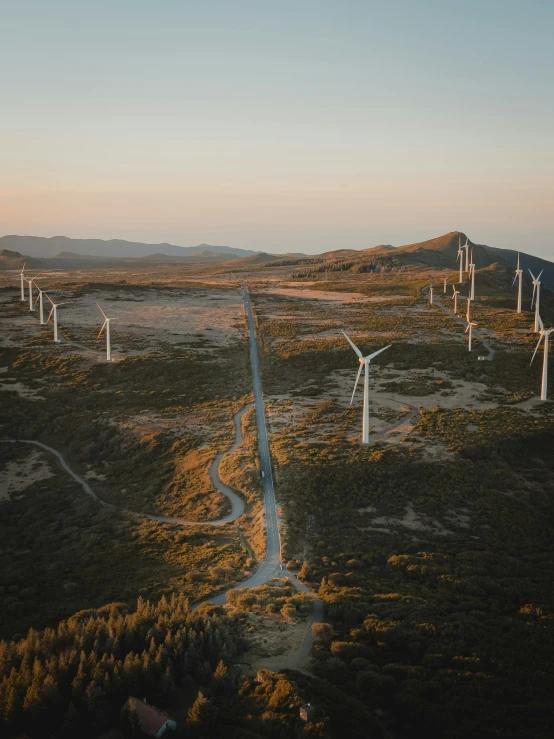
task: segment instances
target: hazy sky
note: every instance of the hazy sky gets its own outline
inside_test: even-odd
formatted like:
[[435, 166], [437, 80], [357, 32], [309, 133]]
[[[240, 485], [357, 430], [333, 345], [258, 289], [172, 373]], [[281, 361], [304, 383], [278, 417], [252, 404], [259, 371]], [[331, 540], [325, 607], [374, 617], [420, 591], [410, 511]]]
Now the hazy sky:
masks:
[[256, 0], [248, 1], [127, 0], [0, 0], [2, 39], [0, 47], [0, 233], [114, 238], [192, 245], [201, 242], [265, 250], [314, 252], [335, 248], [409, 243], [459, 229], [479, 243], [523, 249], [554, 260], [554, 43], [554, 3], [543, 0], [378, 0]]

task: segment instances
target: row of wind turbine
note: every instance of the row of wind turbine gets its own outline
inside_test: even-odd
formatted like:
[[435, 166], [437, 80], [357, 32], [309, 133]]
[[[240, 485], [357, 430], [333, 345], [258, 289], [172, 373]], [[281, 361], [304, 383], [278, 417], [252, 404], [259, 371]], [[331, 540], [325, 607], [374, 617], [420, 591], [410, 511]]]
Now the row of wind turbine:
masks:
[[[21, 287], [21, 301], [25, 301], [25, 282], [28, 282], [29, 298], [29, 311], [34, 313], [36, 304], [39, 303], [39, 316], [41, 325], [52, 323], [53, 327], [53, 339], [55, 343], [60, 343], [58, 320], [58, 308], [67, 303], [55, 303], [52, 299], [36, 282], [41, 275], [36, 275], [31, 278], [25, 277], [25, 267], [26, 263], [25, 261], [20, 271]], [[109, 318], [104, 312], [98, 303], [96, 304], [105, 319], [103, 325], [97, 338], [99, 338], [106, 329], [106, 360], [111, 362], [111, 345], [110, 322], [114, 318]], [[44, 321], [44, 303], [43, 296], [45, 296], [52, 306], [48, 318]], [[33, 283], [38, 290], [37, 300], [33, 300], [33, 293], [32, 289]]]

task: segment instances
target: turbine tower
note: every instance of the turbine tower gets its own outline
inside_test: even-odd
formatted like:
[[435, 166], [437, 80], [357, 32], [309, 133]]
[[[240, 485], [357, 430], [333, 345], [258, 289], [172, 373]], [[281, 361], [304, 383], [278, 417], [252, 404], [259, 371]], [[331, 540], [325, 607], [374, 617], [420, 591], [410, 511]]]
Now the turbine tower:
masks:
[[20, 273], [21, 287], [21, 301], [25, 301], [25, 296], [24, 279], [25, 281], [24, 271], [26, 263], [26, 260], [23, 265]]
[[448, 277], [444, 277], [443, 293], [447, 294], [446, 293], [447, 289], [447, 283]]
[[36, 276], [30, 279], [25, 278], [28, 283], [29, 289], [29, 311], [34, 312], [34, 308], [32, 290], [32, 285], [35, 279], [36, 279], [41, 275], [36, 275]]
[[453, 293], [452, 298], [454, 301], [454, 314], [457, 314], [457, 298], [460, 293], [460, 291], [456, 289], [454, 285], [452, 285], [453, 289]]
[[465, 259], [465, 272], [469, 272], [469, 241], [467, 237], [466, 238], [466, 243], [463, 248], [466, 250]]
[[476, 322], [472, 322], [470, 318], [470, 311], [471, 299], [468, 298], [468, 301], [466, 319], [467, 326], [465, 332], [468, 333], [468, 351], [471, 352], [472, 350], [472, 328], [478, 325]]
[[51, 303], [52, 304], [52, 308], [47, 320], [47, 323], [49, 323], [53, 315], [54, 340], [55, 343], [60, 343], [60, 339], [58, 337], [58, 331], [57, 310], [60, 306], [66, 303], [55, 304], [47, 294], [46, 296]]
[[533, 286], [533, 294], [531, 304], [531, 310], [533, 307], [533, 302], [535, 305], [535, 318], [534, 331], [537, 332], [539, 331], [539, 325], [540, 315], [539, 311], [540, 295], [540, 287], [541, 285], [540, 280], [543, 270], [538, 274], [536, 279], [533, 274], [529, 269], [532, 278]]
[[363, 408], [363, 417], [362, 444], [369, 444], [369, 367], [371, 360], [391, 346], [389, 345], [365, 357], [364, 357], [359, 349], [351, 340], [344, 331], [341, 331], [354, 350], [359, 359], [360, 366], [357, 375], [351, 400], [352, 405], [360, 376], [363, 368], [364, 370], [364, 385]]
[[459, 237], [459, 246], [458, 250], [457, 259], [456, 261], [459, 261], [459, 283], [463, 283], [463, 248], [461, 245], [461, 237]]
[[517, 313], [522, 313], [522, 280], [523, 270], [520, 269], [520, 254], [518, 251], [518, 257], [517, 266], [513, 283], [514, 285], [517, 279], [518, 281], [518, 290], [517, 309]]
[[554, 331], [554, 329], [545, 330], [542, 320], [539, 316], [540, 337], [532, 357], [530, 364], [532, 364], [541, 342], [544, 340], [544, 346], [543, 365], [541, 387], [541, 394], [540, 399], [545, 401], [547, 398], [548, 370], [549, 335]]
[[475, 296], [475, 265], [473, 262], [473, 250], [472, 248], [471, 257], [471, 262], [469, 266], [470, 268], [471, 283], [470, 292], [470, 300], [474, 300]]
[[35, 304], [38, 302], [39, 304], [39, 310], [40, 324], [43, 325], [45, 324], [44, 318], [43, 297], [45, 292], [41, 290], [39, 286], [35, 282], [35, 285], [39, 291]]
[[429, 302], [432, 306], [433, 302], [433, 293], [434, 289], [433, 286], [430, 286], [429, 293]]
[[99, 333], [97, 338], [101, 338], [100, 337], [105, 327], [106, 331], [106, 360], [111, 362], [111, 355], [110, 332], [110, 321], [115, 319], [108, 318], [97, 302], [96, 304], [105, 319], [104, 323]]

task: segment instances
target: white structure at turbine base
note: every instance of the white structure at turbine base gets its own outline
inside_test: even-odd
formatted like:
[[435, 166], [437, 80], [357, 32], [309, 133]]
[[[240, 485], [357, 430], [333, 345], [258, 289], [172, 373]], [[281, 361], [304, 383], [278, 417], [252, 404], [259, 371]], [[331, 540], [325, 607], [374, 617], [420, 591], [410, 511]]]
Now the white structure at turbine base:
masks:
[[371, 360], [391, 346], [389, 345], [365, 357], [364, 357], [359, 349], [351, 340], [344, 331], [341, 331], [354, 350], [359, 359], [360, 366], [357, 375], [351, 399], [351, 406], [353, 403], [354, 397], [362, 370], [364, 368], [364, 385], [363, 408], [363, 417], [362, 440], [363, 444], [369, 444], [369, 375], [368, 373]]
[[104, 317], [105, 321], [99, 333], [97, 338], [99, 339], [105, 328], [106, 332], [106, 360], [111, 362], [111, 348], [110, 325], [110, 321], [115, 319], [108, 318], [98, 303], [95, 303]]
[[539, 329], [540, 314], [539, 310], [540, 296], [540, 289], [541, 285], [540, 280], [543, 270], [539, 274], [536, 279], [533, 274], [529, 269], [532, 278], [533, 288], [533, 294], [531, 304], [531, 310], [533, 307], [533, 302], [535, 305], [535, 316], [534, 331], [537, 332], [541, 329]]
[[24, 271], [26, 263], [26, 260], [23, 265], [20, 273], [21, 287], [21, 301], [25, 301], [25, 294], [24, 279], [25, 281]]
[[522, 313], [522, 282], [523, 270], [520, 269], [520, 254], [518, 251], [518, 256], [517, 267], [515, 272], [515, 276], [512, 285], [518, 280], [518, 288], [517, 309], [517, 313]]
[[554, 329], [545, 330], [542, 320], [539, 316], [539, 325], [540, 337], [532, 357], [530, 365], [532, 364], [541, 342], [544, 340], [544, 346], [543, 365], [541, 387], [541, 393], [540, 400], [547, 401], [548, 371], [549, 336], [554, 330]]

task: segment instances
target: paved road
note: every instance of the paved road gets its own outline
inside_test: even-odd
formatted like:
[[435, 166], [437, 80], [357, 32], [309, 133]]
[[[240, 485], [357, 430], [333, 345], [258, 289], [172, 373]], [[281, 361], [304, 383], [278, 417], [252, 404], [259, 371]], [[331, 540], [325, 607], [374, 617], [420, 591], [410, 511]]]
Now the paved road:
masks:
[[[257, 345], [254, 322], [250, 298], [245, 284], [243, 283], [244, 302], [248, 323], [250, 342], [250, 353], [253, 381], [253, 387], [258, 437], [258, 444], [260, 463], [260, 473], [263, 473], [263, 498], [267, 543], [266, 555], [264, 561], [254, 575], [236, 586], [234, 588], [247, 588], [256, 587], [269, 581], [279, 570], [279, 564], [281, 557], [281, 545], [276, 504], [264, 406], [259, 369]], [[223, 593], [210, 599], [212, 603], [219, 604], [224, 603], [227, 595]]]

